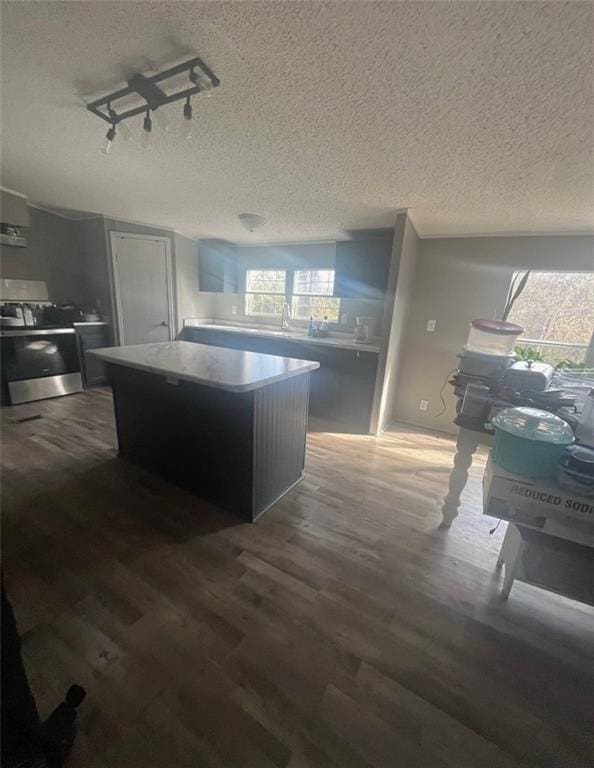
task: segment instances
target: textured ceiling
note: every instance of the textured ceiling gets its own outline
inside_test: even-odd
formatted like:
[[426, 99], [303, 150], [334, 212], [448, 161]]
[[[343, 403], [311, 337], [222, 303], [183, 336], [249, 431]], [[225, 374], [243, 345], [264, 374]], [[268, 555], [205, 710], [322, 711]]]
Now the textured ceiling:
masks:
[[[592, 231], [593, 198], [592, 4], [584, 2], [485, 3], [411, 2], [235, 2], [2, 2], [2, 183], [41, 204], [99, 212], [116, 217], [158, 224], [195, 236], [214, 236], [246, 241], [335, 237], [349, 229], [393, 225], [395, 209], [408, 207], [421, 235]], [[111, 90], [133, 71], [173, 60], [194, 49], [220, 76], [222, 85], [212, 97], [194, 105], [196, 139], [190, 145], [176, 132], [182, 107], [169, 106], [173, 134], [159, 136], [153, 152], [143, 152], [138, 144], [115, 143], [110, 157], [99, 153], [106, 126], [84, 110], [82, 97]], [[236, 219], [243, 210], [262, 214], [269, 222], [253, 236], [245, 232]]]

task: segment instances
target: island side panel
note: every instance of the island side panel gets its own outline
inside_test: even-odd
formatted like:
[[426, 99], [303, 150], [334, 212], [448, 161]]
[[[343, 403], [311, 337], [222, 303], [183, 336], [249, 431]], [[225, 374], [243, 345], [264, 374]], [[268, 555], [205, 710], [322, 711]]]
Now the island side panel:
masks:
[[116, 364], [109, 364], [107, 371], [113, 391], [120, 456], [194, 493], [201, 498], [246, 520], [253, 520], [253, 468], [254, 392], [234, 393], [181, 380], [168, 381], [164, 376]]
[[261, 514], [296, 483], [302, 478], [305, 459], [310, 374], [306, 373], [264, 387], [255, 391], [254, 430], [254, 518]]

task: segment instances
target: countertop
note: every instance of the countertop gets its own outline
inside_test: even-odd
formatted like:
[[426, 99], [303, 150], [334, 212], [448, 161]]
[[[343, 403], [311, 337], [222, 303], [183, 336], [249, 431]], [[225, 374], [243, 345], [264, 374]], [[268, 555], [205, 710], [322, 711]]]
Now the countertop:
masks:
[[163, 375], [168, 378], [184, 380], [233, 392], [244, 392], [254, 390], [279, 381], [314, 370], [320, 366], [318, 362], [255, 353], [181, 341], [175, 341], [88, 350], [87, 354], [94, 355], [104, 361]]
[[250, 335], [255, 337], [277, 339], [285, 339], [289, 341], [361, 351], [365, 351], [378, 353], [380, 349], [379, 345], [370, 342], [366, 343], [355, 342], [352, 337], [346, 334], [335, 335], [327, 337], [310, 337], [306, 333], [295, 331], [283, 331], [272, 329], [248, 327], [244, 326], [219, 324], [189, 319], [184, 320], [184, 326], [207, 330], [215, 330]]
[[106, 321], [77, 321], [73, 323], [74, 327], [83, 326], [81, 327], [88, 326], [106, 326], [110, 324]]

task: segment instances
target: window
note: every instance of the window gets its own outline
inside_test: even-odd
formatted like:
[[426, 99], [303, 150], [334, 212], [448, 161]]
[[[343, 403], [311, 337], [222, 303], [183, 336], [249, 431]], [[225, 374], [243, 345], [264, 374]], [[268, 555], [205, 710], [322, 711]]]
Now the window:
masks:
[[317, 320], [321, 320], [325, 318], [330, 322], [339, 323], [340, 300], [332, 297], [334, 289], [334, 270], [324, 269], [308, 269], [306, 270], [294, 270], [293, 281], [292, 315], [294, 319], [308, 320], [312, 317]]
[[594, 331], [594, 272], [531, 272], [524, 289], [513, 305], [508, 319], [521, 325], [526, 331], [518, 342], [517, 351], [520, 355], [534, 359], [541, 359], [554, 365], [561, 364], [574, 365], [583, 363]]
[[270, 317], [280, 317], [282, 313], [282, 306], [285, 301], [286, 279], [286, 271], [270, 269], [254, 270], [246, 270], [245, 315]]
[[[245, 304], [245, 314], [249, 316], [278, 317], [282, 316], [282, 307], [285, 300], [292, 305], [292, 319], [308, 321], [312, 317], [318, 321], [326, 318], [329, 322], [338, 323], [340, 315], [340, 300], [333, 297], [335, 273], [333, 269], [307, 269], [291, 271], [272, 269], [247, 269], [246, 273]], [[292, 285], [292, 291], [288, 289]]]

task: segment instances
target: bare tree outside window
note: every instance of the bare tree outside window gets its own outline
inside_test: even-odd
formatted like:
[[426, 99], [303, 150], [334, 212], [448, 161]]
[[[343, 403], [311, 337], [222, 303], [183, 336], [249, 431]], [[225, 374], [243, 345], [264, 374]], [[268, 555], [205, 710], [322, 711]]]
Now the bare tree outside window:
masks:
[[260, 270], [246, 270], [245, 315], [269, 317], [280, 317], [282, 313], [282, 307], [285, 300], [286, 270], [277, 270], [264, 269]]
[[325, 318], [330, 322], [339, 323], [340, 300], [333, 297], [335, 271], [327, 269], [311, 269], [309, 270], [296, 270], [294, 274], [293, 287], [292, 314], [294, 318], [306, 320], [312, 317], [316, 320], [321, 320]]
[[[291, 303], [292, 317], [297, 320], [309, 320], [311, 316], [318, 321], [326, 318], [329, 322], [338, 323], [340, 316], [340, 300], [333, 297], [335, 271], [331, 269], [307, 269], [291, 271], [270, 269], [250, 269], [246, 271], [245, 315], [276, 318], [281, 316], [284, 301]], [[287, 289], [292, 287], [292, 291]]]
[[594, 332], [594, 272], [531, 272], [525, 288], [514, 304], [508, 319], [521, 325], [526, 330], [519, 342], [521, 348], [534, 350], [542, 359], [555, 365], [567, 359], [572, 363], [582, 363]]

